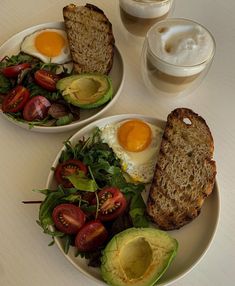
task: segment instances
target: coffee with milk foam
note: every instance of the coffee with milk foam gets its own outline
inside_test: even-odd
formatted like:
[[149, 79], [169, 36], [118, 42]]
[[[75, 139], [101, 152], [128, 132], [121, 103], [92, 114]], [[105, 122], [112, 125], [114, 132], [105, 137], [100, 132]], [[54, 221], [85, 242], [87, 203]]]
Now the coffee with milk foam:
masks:
[[144, 36], [149, 28], [155, 23], [166, 18], [171, 8], [173, 0], [119, 0], [120, 12], [122, 21], [127, 30], [133, 34], [140, 36]]
[[206, 70], [213, 57], [215, 49], [215, 43], [213, 38], [209, 31], [199, 24], [189, 20], [181, 19], [168, 19], [157, 24], [150, 29], [146, 38], [146, 48], [145, 52], [146, 60], [146, 67], [149, 78], [156, 87], [161, 90], [174, 93], [185, 89], [189, 83], [194, 81], [202, 72]]
[[[176, 21], [169, 21], [160, 25], [155, 29], [151, 30], [148, 35], [148, 40], [150, 52], [158, 58], [151, 63], [155, 63], [157, 67], [168, 74], [179, 76], [183, 76], [192, 75], [198, 73], [204, 69], [205, 63], [213, 54], [214, 48], [214, 44], [213, 39], [208, 31], [201, 26], [195, 23], [187, 23], [184, 21], [174, 20]], [[159, 64], [158, 59], [167, 63], [174, 66], [170, 68], [169, 66], [165, 67]], [[183, 66], [185, 69], [177, 69], [177, 66]]]

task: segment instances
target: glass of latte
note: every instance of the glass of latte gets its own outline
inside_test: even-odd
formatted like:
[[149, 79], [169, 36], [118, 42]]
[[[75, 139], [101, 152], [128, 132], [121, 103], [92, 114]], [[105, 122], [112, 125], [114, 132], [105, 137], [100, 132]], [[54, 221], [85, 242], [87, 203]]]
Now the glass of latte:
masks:
[[132, 34], [136, 36], [145, 37], [146, 33], [151, 26], [157, 22], [166, 18], [172, 10], [173, 0], [119, 0], [120, 13], [122, 22], [126, 29]]
[[178, 96], [183, 96], [188, 94], [198, 86], [207, 73], [212, 62], [215, 52], [215, 40], [209, 31], [201, 25], [193, 21], [187, 19], [173, 18], [168, 18], [153, 25], [147, 33], [142, 50], [141, 63], [141, 69], [143, 78], [146, 85], [154, 94], [170, 98]]

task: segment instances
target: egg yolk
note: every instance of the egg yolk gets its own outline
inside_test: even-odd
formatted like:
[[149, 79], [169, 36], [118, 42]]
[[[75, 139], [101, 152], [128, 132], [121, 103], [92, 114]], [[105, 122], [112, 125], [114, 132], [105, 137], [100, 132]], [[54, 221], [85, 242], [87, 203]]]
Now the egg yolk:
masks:
[[65, 41], [63, 37], [58, 33], [54, 31], [45, 31], [41, 33], [35, 38], [35, 45], [37, 50], [42, 54], [48, 57], [53, 57], [58, 56], [61, 52], [62, 49], [65, 45]]
[[128, 121], [123, 123], [118, 129], [117, 136], [118, 136], [119, 144], [126, 150], [132, 152], [138, 152], [142, 151], [148, 147], [151, 142], [152, 136], [152, 132], [150, 126], [144, 122], [140, 120], [130, 120]]

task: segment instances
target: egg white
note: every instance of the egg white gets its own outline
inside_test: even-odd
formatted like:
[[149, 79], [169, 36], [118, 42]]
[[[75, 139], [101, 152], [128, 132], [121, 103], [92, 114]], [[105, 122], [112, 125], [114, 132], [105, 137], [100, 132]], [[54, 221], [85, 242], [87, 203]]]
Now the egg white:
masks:
[[108, 144], [112, 149], [117, 157], [120, 159], [123, 171], [127, 173], [132, 179], [137, 182], [148, 183], [152, 180], [154, 172], [161, 141], [163, 130], [158, 127], [146, 122], [151, 129], [152, 133], [152, 138], [151, 142], [148, 147], [144, 150], [139, 152], [131, 152], [126, 150], [119, 144], [117, 135], [118, 129], [125, 121], [121, 122], [107, 125], [101, 128], [101, 137], [102, 141]]
[[[29, 35], [24, 38], [21, 44], [21, 51], [30, 55], [34, 56], [38, 58], [45, 63], [50, 63], [63, 64], [68, 62], [71, 61], [71, 57], [67, 38], [67, 35], [65, 31], [60, 29], [44, 29], [35, 32]], [[38, 51], [35, 45], [35, 40], [38, 35], [45, 31], [50, 31], [55, 32], [61, 35], [64, 39], [65, 44], [61, 51], [61, 52], [58, 56], [52, 57], [48, 57]]]

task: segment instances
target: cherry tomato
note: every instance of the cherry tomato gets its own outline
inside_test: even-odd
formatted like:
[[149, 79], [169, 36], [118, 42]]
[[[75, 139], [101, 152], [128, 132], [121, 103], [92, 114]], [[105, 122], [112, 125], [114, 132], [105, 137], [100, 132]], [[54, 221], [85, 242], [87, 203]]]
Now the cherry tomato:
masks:
[[[102, 221], [109, 221], [113, 220], [123, 213], [126, 209], [127, 203], [126, 199], [122, 192], [117, 188], [113, 187], [106, 187], [98, 193], [99, 205], [99, 209], [98, 218]], [[96, 203], [96, 199], [95, 202], [93, 203]]]
[[64, 203], [66, 204], [61, 204], [56, 206], [53, 211], [52, 216], [53, 221], [57, 229], [64, 233], [69, 234], [76, 234], [79, 230], [85, 223], [86, 217], [82, 210], [78, 207], [72, 204], [67, 203], [69, 204]]
[[62, 163], [58, 164], [55, 170], [55, 177], [58, 184], [62, 184], [65, 188], [69, 188], [73, 187], [72, 183], [67, 179], [65, 177], [72, 174], [76, 173], [79, 170], [83, 171], [86, 176], [87, 172], [87, 166], [80, 161], [75, 159], [69, 159]]
[[108, 233], [106, 229], [102, 223], [98, 221], [91, 221], [87, 223], [79, 230], [79, 231], [76, 236], [75, 241], [75, 245], [79, 251], [85, 252], [87, 251], [91, 251], [97, 249], [97, 247], [101, 246], [106, 240], [108, 236]]
[[7, 67], [2, 70], [2, 73], [7, 77], [13, 78], [18, 76], [19, 73], [23, 70], [30, 67], [30, 64], [28, 63], [23, 63], [21, 64], [15, 65]]
[[3, 112], [17, 112], [23, 109], [30, 96], [29, 90], [22, 86], [17, 86], [16, 88], [12, 89], [4, 99], [2, 104], [2, 108]]
[[26, 121], [41, 120], [45, 118], [47, 116], [49, 107], [51, 106], [51, 104], [47, 98], [43, 96], [39, 95], [31, 98], [26, 104], [23, 110], [23, 117]]
[[42, 70], [37, 70], [34, 75], [35, 80], [37, 84], [49, 91], [55, 91], [56, 89], [56, 84], [59, 79], [59, 77], [55, 74], [46, 70], [40, 69]]

